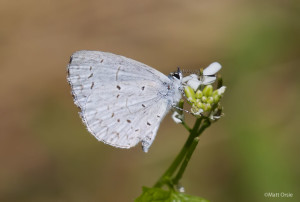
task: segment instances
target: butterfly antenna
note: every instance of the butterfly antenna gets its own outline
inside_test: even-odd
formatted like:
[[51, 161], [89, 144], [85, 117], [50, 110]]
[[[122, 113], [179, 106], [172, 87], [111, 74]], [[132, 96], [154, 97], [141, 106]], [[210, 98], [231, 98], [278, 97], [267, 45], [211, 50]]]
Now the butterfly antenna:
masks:
[[192, 114], [190, 111], [183, 109], [175, 105], [172, 105], [172, 107], [181, 111], [183, 111], [187, 113]]

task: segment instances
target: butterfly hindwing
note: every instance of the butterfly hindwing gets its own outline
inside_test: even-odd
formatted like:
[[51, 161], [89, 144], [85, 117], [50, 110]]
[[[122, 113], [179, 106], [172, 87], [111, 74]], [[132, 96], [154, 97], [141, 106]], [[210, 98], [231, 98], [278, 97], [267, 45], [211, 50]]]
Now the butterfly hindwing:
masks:
[[131, 85], [138, 84], [137, 86], [144, 85], [141, 83], [131, 82], [124, 84], [124, 82], [117, 83], [112, 83], [112, 85], [118, 85], [122, 88], [111, 89], [111, 91], [104, 90], [105, 86], [101, 87], [95, 88], [88, 98], [84, 109], [81, 114], [82, 118], [88, 129], [97, 139], [113, 146], [123, 148], [129, 148], [135, 146], [138, 142], [143, 141], [143, 147], [148, 148], [154, 139], [158, 128], [159, 124], [169, 109], [167, 109], [167, 102], [156, 94], [154, 94], [154, 86], [147, 86], [143, 90]]

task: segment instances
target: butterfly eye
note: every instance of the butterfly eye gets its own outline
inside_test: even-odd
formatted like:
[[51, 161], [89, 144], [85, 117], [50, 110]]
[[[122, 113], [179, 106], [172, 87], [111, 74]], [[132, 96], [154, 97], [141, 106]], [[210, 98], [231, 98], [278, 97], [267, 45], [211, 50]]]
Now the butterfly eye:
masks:
[[173, 76], [174, 77], [178, 79], [180, 79], [180, 77], [179, 73], [174, 73]]

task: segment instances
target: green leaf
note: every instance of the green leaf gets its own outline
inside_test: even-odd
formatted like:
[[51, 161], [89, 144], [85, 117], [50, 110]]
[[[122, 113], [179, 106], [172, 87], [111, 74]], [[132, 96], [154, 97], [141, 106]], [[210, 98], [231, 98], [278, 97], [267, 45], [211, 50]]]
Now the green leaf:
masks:
[[136, 202], [209, 202], [208, 200], [198, 197], [184, 194], [184, 193], [177, 192], [172, 190], [168, 191], [164, 190], [160, 188], [151, 188], [143, 187], [143, 191], [142, 195], [138, 197], [135, 201]]

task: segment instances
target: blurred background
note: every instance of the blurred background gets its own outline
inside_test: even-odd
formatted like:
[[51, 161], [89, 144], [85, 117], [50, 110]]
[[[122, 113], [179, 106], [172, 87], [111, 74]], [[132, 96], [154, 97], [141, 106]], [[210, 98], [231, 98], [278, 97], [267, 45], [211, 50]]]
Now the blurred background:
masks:
[[[73, 103], [69, 85], [66, 80], [66, 68], [71, 54], [78, 50], [98, 50], [111, 52], [135, 59], [151, 66], [166, 74], [176, 70], [177, 65], [184, 69], [199, 69], [217, 60], [224, 66], [221, 72], [227, 89], [223, 101], [225, 116], [219, 121], [211, 126], [203, 135], [182, 180], [186, 193], [203, 197], [212, 201], [271, 201], [276, 200], [263, 197], [265, 192], [294, 193], [294, 198], [281, 198], [281, 201], [300, 201], [299, 121], [300, 25], [300, 1], [292, 0], [240, 1], [236, 0], [222, 1], [191, 1], [167, 0], [163, 1], [113, 0], [109, 1], [99, 0], [75, 1], [67, 0], [56, 1], [38, 0], [16, 1], [0, 0], [0, 7], [0, 151], [0, 201], [132, 201], [142, 193], [141, 186], [152, 186], [174, 159], [187, 137], [187, 133], [181, 125], [176, 125], [168, 115], [162, 123], [155, 141], [147, 154], [143, 153], [140, 146], [129, 150], [116, 149], [99, 142], [87, 132], [78, 115], [78, 109]], [[191, 126], [194, 120], [187, 115]]]

